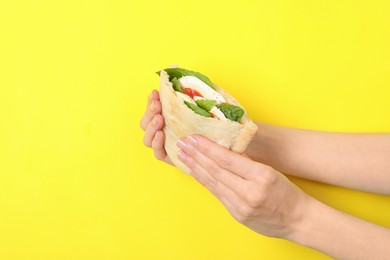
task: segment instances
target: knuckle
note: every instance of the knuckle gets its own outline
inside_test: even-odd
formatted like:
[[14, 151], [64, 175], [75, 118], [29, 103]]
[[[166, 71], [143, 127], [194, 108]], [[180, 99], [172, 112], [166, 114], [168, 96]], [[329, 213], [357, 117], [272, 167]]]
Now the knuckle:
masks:
[[198, 175], [193, 172], [191, 172], [191, 176], [201, 185], [207, 189], [207, 187], [204, 180], [201, 176]]
[[243, 203], [245, 204], [241, 204], [238, 211], [239, 211], [241, 217], [245, 218], [243, 219], [248, 219], [253, 215], [254, 211], [252, 207], [247, 204]]
[[145, 120], [144, 116], [143, 119], [142, 117], [139, 123], [140, 128], [144, 131], [145, 131], [146, 127]]
[[157, 160], [161, 160], [161, 156], [159, 152], [155, 150], [154, 151], [154, 156]]
[[193, 161], [190, 157], [186, 156], [183, 158], [182, 159], [183, 162], [191, 171], [198, 172], [198, 170], [194, 161], [194, 159]]
[[159, 160], [164, 160], [164, 159], [166, 155], [166, 154], [165, 150], [164, 150], [160, 148], [156, 147], [156, 145], [153, 140], [152, 144], [152, 148], [154, 153], [155, 158]]
[[154, 154], [155, 158], [161, 161], [165, 158], [163, 154], [159, 152], [156, 152], [155, 150]]
[[248, 222], [248, 218], [244, 216], [239, 213], [237, 213], [231, 216], [235, 217], [233, 218], [235, 219], [240, 223], [244, 224]]
[[262, 205], [265, 199], [263, 194], [257, 191], [253, 192], [251, 192], [248, 196], [246, 200], [247, 200], [248, 205], [252, 208], [257, 208]]
[[224, 174], [224, 169], [220, 168], [217, 164], [213, 163], [211, 163], [207, 166], [207, 170], [212, 177], [213, 181], [214, 179], [214, 184], [217, 185], [218, 183], [216, 179], [223, 179], [225, 177]]
[[273, 185], [276, 181], [276, 175], [274, 171], [271, 167], [267, 166], [263, 173], [263, 181], [264, 183], [267, 187]]
[[222, 156], [222, 155], [218, 157], [218, 163], [221, 167], [226, 169], [231, 167], [232, 163], [231, 159], [229, 157], [225, 156]]
[[213, 163], [210, 163], [208, 167], [207, 167], [209, 171], [212, 175], [221, 175], [221, 168], [217, 165]]
[[277, 178], [275, 171], [272, 167], [264, 165], [261, 165], [259, 170], [259, 174], [258, 174], [256, 179], [263, 187], [267, 187], [271, 186], [276, 182]]
[[150, 128], [154, 131], [155, 131], [159, 128], [160, 120], [160, 119], [157, 115], [153, 117], [150, 124]]
[[207, 185], [203, 177], [199, 176], [196, 172], [192, 171], [191, 172], [191, 176], [197, 180], [201, 185], [207, 188]]
[[161, 129], [163, 125], [164, 120], [161, 114], [156, 114], [154, 118], [156, 121], [156, 127], [159, 129]]
[[151, 137], [152, 137], [150, 131], [146, 130], [145, 135], [144, 133], [143, 141], [144, 145], [150, 148], [152, 147], [152, 141], [153, 141]]
[[206, 187], [210, 190], [214, 190], [217, 185], [217, 181], [212, 177], [207, 177], [205, 180], [205, 185], [206, 183], [205, 187]]
[[145, 146], [150, 147], [151, 147], [151, 145], [149, 141], [148, 142], [148, 137], [145, 135], [143, 139], [143, 142]]

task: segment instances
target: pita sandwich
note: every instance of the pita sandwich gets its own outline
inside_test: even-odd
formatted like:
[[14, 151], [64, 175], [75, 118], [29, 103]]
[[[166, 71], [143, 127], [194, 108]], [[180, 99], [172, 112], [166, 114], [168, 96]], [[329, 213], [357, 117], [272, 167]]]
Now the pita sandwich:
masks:
[[177, 157], [179, 149], [176, 145], [178, 139], [194, 134], [199, 134], [237, 153], [243, 153], [246, 148], [257, 131], [257, 127], [249, 117], [241, 105], [229, 94], [211, 82], [209, 78], [200, 73], [180, 68], [167, 68], [157, 73], [160, 75], [160, 98], [162, 106], [162, 114], [165, 120], [165, 124], [163, 130], [165, 134], [165, 149], [173, 164], [187, 174], [190, 172], [189, 168], [182, 162]]

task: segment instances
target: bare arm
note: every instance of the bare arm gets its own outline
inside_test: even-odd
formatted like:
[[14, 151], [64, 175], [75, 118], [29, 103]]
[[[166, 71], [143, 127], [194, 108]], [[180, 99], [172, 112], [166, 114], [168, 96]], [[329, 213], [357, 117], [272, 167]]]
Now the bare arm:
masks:
[[332, 208], [306, 194], [279, 172], [266, 165], [255, 162], [244, 156], [239, 155], [200, 136], [192, 136], [179, 140], [177, 144], [181, 150], [177, 156], [191, 169], [191, 175], [213, 193], [224, 205], [234, 218], [251, 229], [264, 235], [283, 238], [315, 249], [337, 259], [389, 259], [390, 253], [390, 230], [357, 218]]
[[289, 240], [314, 249], [324, 253], [337, 259], [389, 259], [390, 253], [390, 230], [347, 214], [330, 207], [312, 198], [307, 205], [302, 221], [294, 226], [291, 236], [285, 237]]
[[390, 134], [385, 133], [381, 134], [365, 134], [337, 133], [303, 130], [269, 125], [261, 123], [257, 123], [259, 127], [258, 133], [248, 148], [245, 153], [251, 158], [255, 160], [271, 166], [278, 170], [294, 176], [365, 191], [390, 195]]

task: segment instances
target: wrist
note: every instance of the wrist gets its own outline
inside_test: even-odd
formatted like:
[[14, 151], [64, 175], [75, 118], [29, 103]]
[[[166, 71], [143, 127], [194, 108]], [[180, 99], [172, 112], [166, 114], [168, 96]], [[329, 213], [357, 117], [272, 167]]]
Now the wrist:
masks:
[[277, 164], [277, 160], [280, 156], [280, 154], [283, 150], [281, 146], [282, 142], [279, 140], [277, 128], [267, 124], [256, 122], [257, 127], [258, 125], [258, 130], [254, 137], [250, 143], [244, 153], [253, 160], [270, 166], [274, 168], [278, 169]]
[[296, 222], [292, 225], [290, 231], [285, 239], [300, 244], [304, 246], [310, 247], [314, 246], [312, 244], [314, 236], [313, 232], [319, 231], [317, 226], [315, 225], [319, 223], [315, 220], [319, 218], [315, 214], [317, 213], [322, 214], [321, 204], [322, 203], [311, 197], [309, 195], [307, 199], [304, 203], [300, 208], [300, 215]]
[[301, 245], [314, 249], [327, 255], [338, 259], [343, 258], [344, 259], [356, 254], [349, 251], [348, 247], [353, 247], [353, 239], [349, 236], [353, 233], [346, 233], [344, 229], [345, 225], [351, 224], [350, 216], [331, 207], [310, 196], [301, 218], [293, 227], [292, 231], [286, 239]]

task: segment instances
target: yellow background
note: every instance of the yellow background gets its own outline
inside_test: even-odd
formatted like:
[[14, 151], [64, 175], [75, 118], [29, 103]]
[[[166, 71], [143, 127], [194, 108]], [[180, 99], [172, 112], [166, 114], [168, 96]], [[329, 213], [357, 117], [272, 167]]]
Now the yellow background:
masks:
[[[143, 113], [148, 93], [158, 86], [158, 78], [154, 72], [173, 63], [202, 72], [231, 93], [245, 106], [254, 120], [287, 126], [332, 131], [361, 132], [371, 131], [390, 132], [390, 4], [387, 0], [359, 1], [332, 0], [328, 1], [281, 0], [271, 1], [192, 1], [102, 1], [80, 0], [62, 1], [0, 1], [0, 259], [329, 259], [322, 254], [292, 243], [259, 235], [234, 221], [216, 199], [190, 177], [154, 159], [152, 151], [143, 146], [139, 121]], [[301, 180], [293, 179], [306, 192], [339, 209], [390, 228], [390, 198]]]

